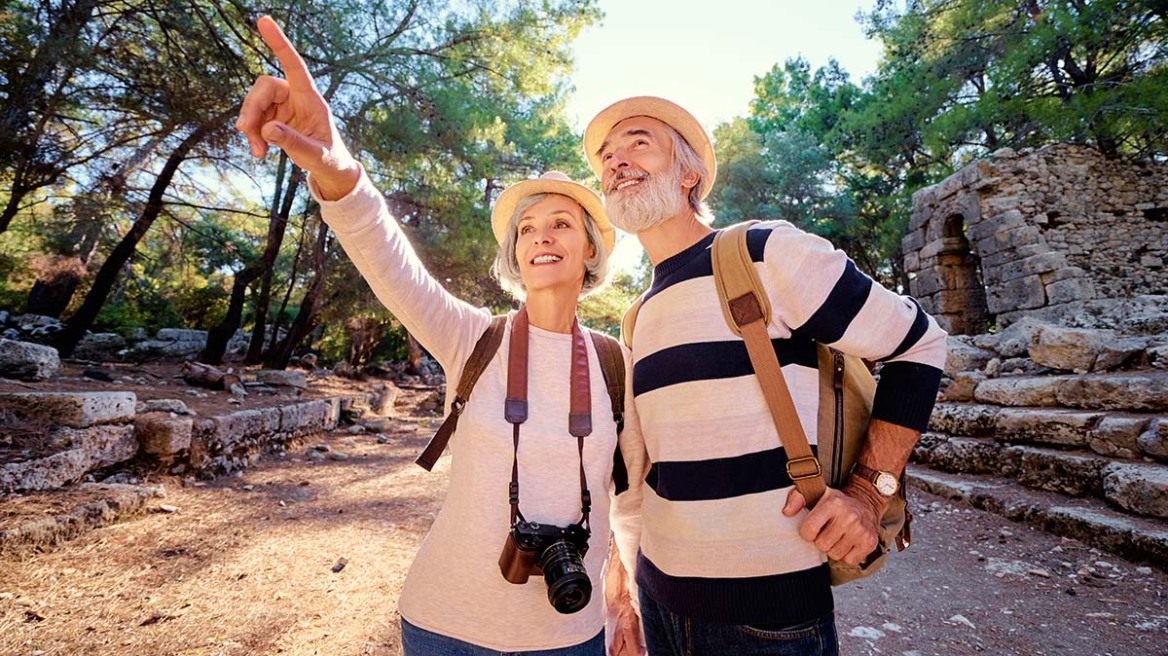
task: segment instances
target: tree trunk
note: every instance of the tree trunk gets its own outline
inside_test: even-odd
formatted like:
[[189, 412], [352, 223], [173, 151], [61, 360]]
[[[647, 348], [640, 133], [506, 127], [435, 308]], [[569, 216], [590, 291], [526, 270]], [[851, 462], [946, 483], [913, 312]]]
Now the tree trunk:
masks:
[[238, 110], [232, 109], [201, 125], [183, 140], [167, 160], [151, 189], [147, 202], [141, 214], [101, 267], [83, 303], [57, 335], [54, 342], [61, 356], [68, 357], [93, 323], [119, 278], [119, 273], [135, 252], [137, 246], [162, 210], [164, 203], [163, 196], [179, 167], [193, 148], [211, 132], [221, 126], [225, 119]]
[[290, 163], [286, 155], [281, 151], [280, 165], [276, 193], [274, 194], [266, 246], [259, 263], [261, 273], [261, 286], [255, 309], [255, 321], [245, 362], [250, 364], [261, 363], [267, 316], [270, 302], [273, 269], [286, 232], [289, 213], [303, 177], [301, 170], [293, 164], [289, 177], [288, 184], [281, 197], [281, 187], [285, 169]]
[[324, 252], [328, 234], [328, 227], [322, 220], [319, 225], [313, 257], [314, 278], [301, 302], [297, 315], [290, 326], [287, 335], [268, 354], [264, 363], [266, 367], [276, 369], [285, 369], [295, 348], [316, 328], [319, 297], [324, 288], [324, 281], [326, 276]]

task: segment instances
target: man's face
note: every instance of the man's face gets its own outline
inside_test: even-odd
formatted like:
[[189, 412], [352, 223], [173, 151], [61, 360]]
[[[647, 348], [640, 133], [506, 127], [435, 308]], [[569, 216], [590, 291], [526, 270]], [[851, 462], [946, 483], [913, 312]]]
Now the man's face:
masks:
[[606, 210], [612, 223], [626, 232], [635, 233], [655, 226], [683, 212], [686, 206], [687, 188], [683, 188], [672, 154], [673, 146], [672, 138], [665, 124], [655, 118], [639, 116], [626, 119], [612, 128], [601, 147], [599, 155], [603, 167], [601, 183]]

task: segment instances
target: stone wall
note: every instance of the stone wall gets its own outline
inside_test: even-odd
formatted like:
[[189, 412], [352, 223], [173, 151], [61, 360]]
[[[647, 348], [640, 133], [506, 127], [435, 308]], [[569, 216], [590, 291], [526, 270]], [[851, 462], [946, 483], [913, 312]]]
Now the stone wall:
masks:
[[[909, 231], [902, 242], [910, 293], [953, 334], [979, 334], [995, 324], [1001, 328], [1027, 315], [1071, 324], [1086, 311], [1098, 316], [1113, 314], [1113, 321], [1100, 320], [1097, 327], [1125, 328], [1124, 318], [1150, 305], [1158, 307], [1168, 285], [1168, 164], [1108, 160], [1091, 148], [1062, 144], [1018, 152], [1006, 148], [965, 167], [943, 182], [915, 193]], [[1115, 309], [1115, 303], [1133, 304], [1138, 307]]]

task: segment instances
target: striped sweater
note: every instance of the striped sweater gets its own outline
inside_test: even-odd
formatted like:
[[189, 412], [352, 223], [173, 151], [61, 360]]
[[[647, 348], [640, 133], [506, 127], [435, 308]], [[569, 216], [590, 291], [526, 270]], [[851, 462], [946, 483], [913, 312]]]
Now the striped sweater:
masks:
[[[702, 620], [739, 624], [793, 623], [822, 616], [834, 608], [825, 555], [797, 534], [805, 512], [788, 519], [780, 513], [792, 484], [784, 472], [786, 460], [743, 342], [731, 333], [724, 320], [713, 281], [711, 258], [713, 234], [656, 266], [633, 334], [630, 420], [639, 422], [645, 448], [629, 459], [645, 483], [616, 499], [612, 519], [627, 567], [634, 567], [636, 583], [660, 604], [678, 614]], [[758, 224], [747, 233], [748, 250], [773, 306], [773, 318], [768, 330], [810, 444], [815, 450], [818, 404], [816, 340], [861, 357], [883, 362], [872, 417], [920, 431], [925, 428], [938, 388], [945, 355], [945, 332], [911, 299], [886, 290], [858, 270], [840, 250], [786, 222]]]

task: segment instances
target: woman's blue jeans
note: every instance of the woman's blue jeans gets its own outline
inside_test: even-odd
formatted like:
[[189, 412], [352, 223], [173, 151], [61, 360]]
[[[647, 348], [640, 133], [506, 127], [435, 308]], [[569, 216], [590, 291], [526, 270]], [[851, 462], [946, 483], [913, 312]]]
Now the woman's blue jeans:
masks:
[[557, 649], [526, 651], [496, 651], [422, 629], [401, 618], [403, 656], [605, 656], [605, 636], [603, 630], [593, 638], [581, 644]]
[[834, 616], [829, 614], [819, 619], [779, 629], [761, 629], [744, 625], [735, 625], [697, 620], [677, 615], [654, 602], [643, 589], [639, 592], [642, 620], [649, 656], [723, 656], [732, 654], [736, 656], [839, 656], [839, 647]]

